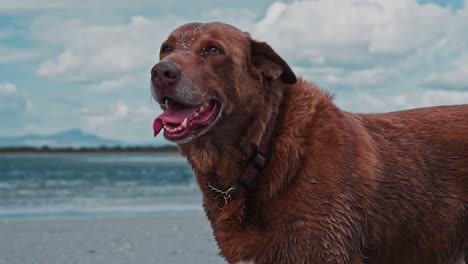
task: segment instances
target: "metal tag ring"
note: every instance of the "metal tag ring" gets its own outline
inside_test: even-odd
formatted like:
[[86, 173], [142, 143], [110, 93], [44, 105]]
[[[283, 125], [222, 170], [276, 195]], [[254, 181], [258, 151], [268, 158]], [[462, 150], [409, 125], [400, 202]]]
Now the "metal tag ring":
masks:
[[[222, 210], [227, 205], [228, 201], [228, 197], [227, 197], [223, 195], [222, 196], [218, 196], [216, 199], [216, 205], [218, 209]], [[223, 199], [218, 199], [218, 197], [221, 198]]]

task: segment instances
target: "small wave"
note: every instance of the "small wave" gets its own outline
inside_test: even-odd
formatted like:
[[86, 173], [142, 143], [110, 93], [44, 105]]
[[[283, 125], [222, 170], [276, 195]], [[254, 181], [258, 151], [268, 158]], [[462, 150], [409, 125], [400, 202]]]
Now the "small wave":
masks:
[[0, 189], [10, 189], [14, 188], [14, 185], [11, 184], [6, 182], [0, 182]]
[[202, 206], [199, 204], [163, 204], [159, 205], [138, 205], [116, 206], [99, 206], [91, 207], [69, 206], [60, 206], [40, 208], [22, 208], [0, 209], [0, 220], [23, 220], [48, 219], [71, 218], [86, 218], [95, 217], [118, 216], [154, 215], [175, 213], [192, 212], [202, 212]]

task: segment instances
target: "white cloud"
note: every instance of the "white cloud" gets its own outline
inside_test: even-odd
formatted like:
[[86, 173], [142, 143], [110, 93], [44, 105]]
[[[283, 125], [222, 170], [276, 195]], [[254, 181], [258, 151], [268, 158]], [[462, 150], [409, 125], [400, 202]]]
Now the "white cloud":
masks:
[[435, 90], [426, 91], [420, 95], [417, 95], [413, 98], [409, 99], [415, 107], [422, 107], [438, 105], [445, 105], [464, 104], [468, 104], [468, 91], [457, 91]]
[[97, 83], [89, 86], [89, 89], [94, 91], [105, 92], [116, 90], [122, 87], [127, 84], [129, 84], [129, 80], [126, 78], [118, 78], [120, 79], [116, 79], [104, 80]]
[[381, 1], [381, 6], [384, 10], [380, 13], [376, 13], [379, 17], [374, 28], [372, 28], [368, 49], [371, 53], [396, 54], [400, 54], [412, 51], [430, 43], [440, 37], [450, 24], [452, 16], [449, 10], [433, 4], [427, 4], [423, 5], [419, 4], [415, 1], [401, 0], [395, 0], [393, 1]]
[[443, 88], [458, 89], [468, 89], [468, 63], [448, 72], [431, 74], [427, 79], [426, 84], [433, 87]]
[[[127, 92], [133, 89], [132, 95], [142, 95], [145, 93], [150, 91], [149, 86], [149, 76], [148, 78], [149, 70], [145, 69], [134, 74], [130, 73], [124, 73], [114, 77], [110, 77], [102, 80], [98, 80], [86, 86], [85, 91], [106, 93], [113, 92], [111, 93]], [[148, 64], [148, 68], [152, 67]], [[138, 92], [134, 90], [138, 88]]]
[[89, 126], [93, 128], [97, 128], [102, 126], [106, 126], [112, 124], [112, 123], [125, 118], [128, 117], [129, 109], [128, 105], [122, 101], [119, 101], [111, 105], [110, 109], [110, 113], [109, 113], [105, 115], [97, 115], [88, 117], [88, 122]]
[[383, 112], [392, 111], [422, 107], [427, 107], [439, 105], [447, 105], [468, 104], [468, 91], [427, 90], [417, 90], [415, 91], [408, 91], [404, 93], [398, 93], [387, 96], [379, 96], [364, 92], [360, 92], [346, 97], [337, 96], [336, 101], [337, 105], [346, 110], [351, 111], [364, 113], [371, 112]]
[[0, 3], [0, 10], [19, 10], [36, 9], [40, 8], [41, 9], [63, 7], [64, 5], [64, 1], [58, 0], [23, 0], [19, 1], [13, 0], [2, 0]]
[[380, 67], [376, 67], [374, 68], [370, 68], [359, 70], [351, 71], [349, 72], [339, 71], [335, 73], [324, 75], [324, 80], [326, 83], [341, 87], [359, 87], [364, 88], [371, 87], [375, 87], [386, 81], [391, 75], [391, 70]]
[[392, 1], [380, 0], [353, 0], [349, 1], [333, 0], [319, 0], [315, 1], [300, 1], [289, 4], [277, 3], [271, 5], [264, 19], [258, 23], [255, 29], [255, 34], [280, 44], [285, 50], [290, 47], [298, 47], [289, 51], [293, 53], [305, 52], [301, 48], [311, 55], [315, 53], [323, 53], [328, 57], [332, 56], [331, 52], [340, 47], [350, 47], [361, 53], [361, 57], [370, 54], [399, 54], [414, 50], [436, 38], [447, 26], [450, 22], [451, 14], [449, 10], [430, 4], [422, 5], [410, 0], [396, 0]]
[[109, 9], [109, 7], [115, 8], [118, 7], [129, 7], [141, 5], [146, 4], [154, 4], [154, 1], [148, 0], [137, 0], [130, 2], [122, 0], [102, 0], [98, 2], [91, 0], [83, 0], [79, 1], [69, 0], [23, 0], [19, 1], [15, 0], [2, 0], [0, 3], [0, 11], [16, 11], [14, 12], [22, 11], [35, 10], [33, 11], [42, 10], [55, 10], [60, 9], [61, 11], [69, 9], [75, 10], [78, 9], [82, 9], [86, 12], [100, 7]]
[[57, 23], [53, 20], [38, 20], [34, 27], [34, 33], [41, 41], [55, 45], [64, 45], [65, 49], [58, 57], [44, 61], [37, 71], [40, 76], [57, 79], [76, 81], [102, 80], [123, 74], [128, 74], [148, 70], [157, 60], [157, 51], [161, 42], [172, 29], [172, 25], [180, 19], [176, 18], [153, 20], [140, 16], [133, 16], [128, 24], [119, 25], [99, 26], [89, 25], [80, 20], [71, 20], [65, 23]]
[[31, 99], [26, 99], [25, 110], [25, 112], [30, 114], [33, 113], [35, 105]]
[[6, 82], [4, 83], [0, 83], [0, 95], [10, 95], [16, 93], [17, 90], [16, 85], [15, 85], [11, 83]]
[[222, 22], [234, 25], [239, 28], [245, 30], [253, 27], [255, 23], [256, 18], [258, 14], [252, 10], [248, 8], [222, 8], [216, 7], [211, 9], [205, 14], [205, 18], [206, 22], [215, 21], [222, 21]]
[[117, 118], [124, 118], [128, 117], [129, 111], [129, 107], [124, 103], [120, 101], [116, 103], [113, 108], [114, 108], [114, 116]]
[[0, 83], [0, 121], [4, 122], [16, 119], [19, 116], [25, 113], [28, 109], [28, 104], [26, 99], [18, 94], [16, 85], [8, 82], [3, 82], [5, 83]]
[[[252, 28], [253, 38], [268, 41], [292, 66], [299, 66], [307, 72], [319, 72], [321, 68], [327, 69], [327, 74], [305, 75], [329, 89], [337, 87], [368, 88], [386, 89], [404, 85], [409, 83], [418, 86], [428, 83], [433, 83], [452, 85], [466, 84], [466, 70], [468, 61], [463, 54], [468, 54], [468, 28], [462, 25], [468, 24], [468, 7], [455, 12], [433, 4], [420, 4], [415, 0], [352, 0], [348, 1], [334, 0], [317, 0], [315, 1], [297, 1], [290, 3], [277, 2], [271, 5], [264, 18]], [[459, 59], [462, 55], [466, 59]], [[458, 59], [458, 63], [453, 62]]]
[[431, 74], [424, 80], [424, 84], [425, 84], [431, 87], [441, 88], [458, 89], [464, 89], [468, 90], [468, 51], [462, 51], [462, 55], [460, 56], [451, 63], [449, 65], [448, 69], [442, 72], [436, 72]]
[[8, 37], [12, 36], [15, 32], [12, 30], [0, 30], [0, 39], [8, 38]]
[[40, 56], [41, 55], [39, 51], [35, 50], [27, 49], [22, 49], [5, 46], [0, 45], [0, 64], [5, 64], [14, 63], [22, 61], [34, 59]]
[[[152, 129], [151, 125], [158, 112], [150, 107], [143, 105], [130, 105], [122, 100], [110, 105], [107, 112], [100, 114], [89, 114], [86, 119], [86, 125], [90, 131], [99, 135], [110, 138], [119, 138], [127, 142], [134, 143], [148, 142], [152, 140]], [[157, 141], [161, 142], [161, 137]]]

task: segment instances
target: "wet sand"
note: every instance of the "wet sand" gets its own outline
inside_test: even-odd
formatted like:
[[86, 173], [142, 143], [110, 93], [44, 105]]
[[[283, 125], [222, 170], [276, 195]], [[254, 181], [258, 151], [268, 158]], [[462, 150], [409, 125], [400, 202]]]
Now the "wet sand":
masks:
[[0, 220], [0, 264], [12, 264], [16, 263], [27, 264], [101, 264], [105, 263], [120, 264], [136, 263], [140, 264], [169, 263], [179, 264], [186, 263], [200, 264], [219, 263], [225, 263], [222, 257], [220, 257], [207, 220], [202, 212], [182, 212], [175, 214], [154, 215], [150, 216], [87, 218], [40, 220], [36, 219], [18, 220]]

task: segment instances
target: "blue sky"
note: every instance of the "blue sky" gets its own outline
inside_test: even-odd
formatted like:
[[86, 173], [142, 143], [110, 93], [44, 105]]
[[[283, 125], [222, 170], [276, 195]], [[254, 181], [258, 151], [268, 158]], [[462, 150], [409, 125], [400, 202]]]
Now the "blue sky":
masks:
[[334, 93], [336, 103], [345, 110], [361, 112], [379, 112], [434, 105], [468, 103], [468, 10], [462, 0], [413, 1], [409, 0], [371, 0], [259, 1], [220, 1], [210, 0], [194, 1], [104, 0], [100, 1], [48, 0], [1, 0], [0, 6], [0, 136], [30, 134], [49, 134], [75, 127], [105, 137], [119, 139], [129, 143], [164, 142], [162, 138], [152, 139], [151, 121], [160, 111], [151, 100], [149, 88], [149, 70], [157, 61], [158, 48], [168, 33], [181, 24], [194, 21], [225, 21], [249, 32], [257, 39], [267, 41], [288, 61], [297, 74]]

